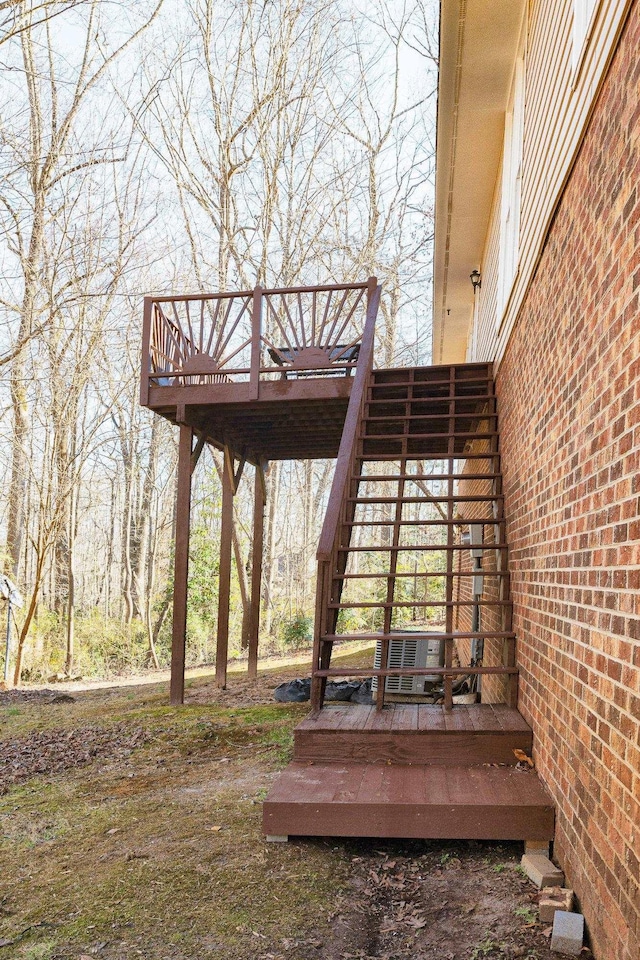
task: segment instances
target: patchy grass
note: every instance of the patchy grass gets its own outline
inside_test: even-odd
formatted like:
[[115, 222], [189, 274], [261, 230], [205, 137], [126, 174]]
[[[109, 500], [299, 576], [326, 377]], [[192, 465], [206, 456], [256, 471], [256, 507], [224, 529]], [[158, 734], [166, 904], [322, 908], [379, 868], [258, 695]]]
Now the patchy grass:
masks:
[[[107, 699], [93, 691], [68, 704], [35, 703], [20, 712], [11, 707], [2, 711], [3, 731], [14, 745], [40, 729], [56, 729], [63, 741], [72, 729], [94, 730], [97, 723], [114, 733], [114, 755], [99, 756], [80, 769], [71, 761], [64, 773], [42, 774], [10, 787], [0, 799], [1, 839], [0, 941], [13, 951], [0, 956], [69, 958], [98, 951], [101, 957], [130, 957], [140, 950], [145, 958], [254, 956], [258, 945], [290, 937], [313, 916], [321, 923], [346, 876], [342, 859], [324, 844], [266, 845], [261, 834], [261, 799], [276, 770], [288, 761], [294, 724], [306, 713], [306, 706], [277, 704], [232, 708], [198, 705], [176, 709], [165, 706], [166, 691], [132, 695], [130, 690]], [[121, 750], [129, 730], [144, 730], [145, 742], [129, 752]]]
[[[341, 960], [345, 957], [408, 960], [532, 957], [553, 960], [540, 924], [534, 924], [536, 892], [518, 870], [521, 845], [412, 841], [314, 839], [267, 845], [261, 833], [261, 801], [291, 753], [293, 728], [307, 712], [308, 704], [275, 704], [272, 689], [285, 679], [309, 674], [304, 657], [264, 671], [255, 683], [232, 671], [227, 691], [218, 690], [206, 672], [188, 680], [186, 706], [168, 707], [166, 682], [71, 690], [76, 700], [53, 704], [51, 691], [28, 690], [22, 695], [0, 695], [0, 771], [10, 769], [15, 779], [0, 796], [0, 960], [139, 960]], [[363, 660], [363, 652], [346, 650], [337, 661], [350, 667]]]

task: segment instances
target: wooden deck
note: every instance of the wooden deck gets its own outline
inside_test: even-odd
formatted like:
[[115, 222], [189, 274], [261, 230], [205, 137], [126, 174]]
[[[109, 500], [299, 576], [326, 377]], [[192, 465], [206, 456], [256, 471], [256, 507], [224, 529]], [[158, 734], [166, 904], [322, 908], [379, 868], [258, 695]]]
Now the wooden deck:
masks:
[[266, 382], [261, 384], [259, 398], [252, 397], [249, 384], [226, 384], [173, 386], [150, 386], [147, 405], [175, 425], [187, 418], [194, 431], [215, 447], [242, 451], [249, 463], [271, 460], [330, 458], [337, 456], [353, 379], [352, 377], [332, 377]]
[[267, 835], [285, 837], [295, 835], [418, 838], [552, 840], [555, 816], [550, 798], [534, 771], [517, 768], [514, 749], [531, 751], [531, 730], [517, 711], [503, 705], [482, 704], [456, 707], [449, 712], [438, 706], [388, 704], [382, 712], [367, 706], [328, 706], [316, 717], [306, 718], [295, 730], [294, 759], [275, 784], [264, 803], [263, 828]]
[[141, 403], [175, 424], [187, 424], [209, 445], [230, 451], [235, 457], [259, 466], [263, 461], [333, 457], [337, 455], [361, 347], [368, 327], [372, 341], [380, 290], [374, 277], [365, 282], [278, 289], [256, 289], [224, 293], [145, 297], [141, 378]]
[[177, 489], [171, 679], [170, 695], [172, 704], [184, 702], [184, 681], [189, 541], [192, 474], [206, 444], [224, 453], [216, 653], [216, 683], [222, 688], [226, 687], [230, 610], [234, 497], [247, 462], [255, 467], [251, 587], [248, 632], [248, 675], [257, 676], [263, 536], [267, 484], [264, 477], [271, 460], [333, 458], [338, 456], [354, 384], [368, 378], [372, 367], [375, 324], [381, 289], [373, 276], [367, 282], [266, 289], [259, 285], [252, 290], [188, 295], [151, 296], [145, 297], [139, 401], [180, 428]]

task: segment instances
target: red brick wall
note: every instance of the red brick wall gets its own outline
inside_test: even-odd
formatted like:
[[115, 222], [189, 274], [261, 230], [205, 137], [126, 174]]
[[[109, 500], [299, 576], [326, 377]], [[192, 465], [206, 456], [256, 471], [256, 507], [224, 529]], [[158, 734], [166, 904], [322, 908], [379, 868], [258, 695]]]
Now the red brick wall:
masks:
[[519, 663], [521, 667], [520, 709], [534, 728], [536, 764], [557, 802], [556, 853], [579, 897], [598, 960], [638, 960], [640, 953], [640, 345], [640, 7], [633, 5], [574, 169], [564, 193], [530, 289], [497, 376], [506, 502]]

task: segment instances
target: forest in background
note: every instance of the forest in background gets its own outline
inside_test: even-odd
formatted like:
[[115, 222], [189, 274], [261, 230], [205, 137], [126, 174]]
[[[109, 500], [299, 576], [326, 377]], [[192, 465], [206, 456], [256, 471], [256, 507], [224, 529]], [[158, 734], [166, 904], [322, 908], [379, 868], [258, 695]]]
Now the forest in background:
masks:
[[[142, 299], [145, 294], [189, 293], [360, 280], [375, 274], [383, 285], [377, 348], [378, 366], [428, 363], [437, 55], [437, 4], [431, 0], [259, 0], [118, 0], [34, 0], [0, 4], [0, 263], [1, 566], [24, 597], [13, 626], [11, 679], [43, 679], [55, 674], [101, 676], [168, 663], [170, 641], [177, 431], [138, 404]], [[298, 461], [269, 465], [260, 649], [283, 649], [304, 643], [310, 634], [315, 588], [315, 553], [334, 462]], [[207, 448], [194, 474], [187, 650], [188, 663], [211, 662], [214, 654], [221, 496], [220, 460]], [[253, 475], [248, 468], [235, 498], [231, 654], [241, 653], [248, 593]]]

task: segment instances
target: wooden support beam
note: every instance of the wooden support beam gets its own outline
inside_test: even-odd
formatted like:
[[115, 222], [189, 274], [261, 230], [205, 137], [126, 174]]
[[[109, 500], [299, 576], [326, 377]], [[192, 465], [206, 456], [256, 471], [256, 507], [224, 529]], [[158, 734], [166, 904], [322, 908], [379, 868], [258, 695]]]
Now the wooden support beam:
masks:
[[196, 445], [191, 455], [190, 461], [191, 473], [194, 471], [206, 443], [206, 435], [203, 431], [198, 437]]
[[259, 464], [255, 471], [252, 558], [248, 663], [248, 678], [257, 679], [259, 626], [260, 620], [260, 608], [262, 573], [264, 530], [264, 521], [266, 492], [263, 464]]
[[226, 446], [224, 453], [224, 462], [222, 474], [222, 506], [219, 575], [218, 610], [216, 660], [216, 683], [219, 688], [225, 689], [227, 680], [228, 641], [232, 548], [233, 502], [234, 491], [233, 486], [234, 473], [233, 468], [233, 456]]
[[317, 677], [317, 670], [324, 666], [329, 667], [330, 663], [333, 644], [324, 642], [327, 626], [328, 611], [326, 605], [327, 599], [330, 595], [331, 571], [331, 564], [329, 559], [318, 562], [314, 627], [314, 638], [312, 668], [311, 701], [312, 715], [317, 716], [323, 705], [326, 679]]
[[239, 463], [237, 468], [233, 474], [233, 490], [234, 496], [237, 492], [240, 480], [241, 479], [246, 462], [246, 457], [243, 455], [240, 459]]
[[170, 700], [171, 704], [178, 705], [184, 703], [184, 680], [186, 633], [188, 568], [190, 522], [192, 440], [194, 430], [188, 425], [180, 425], [176, 516], [173, 613]]
[[235, 459], [233, 453], [229, 447], [225, 444], [224, 449], [224, 463], [223, 470], [227, 472], [233, 495], [237, 493], [238, 486], [246, 463], [246, 458], [243, 454], [240, 458], [237, 469], [234, 463]]

